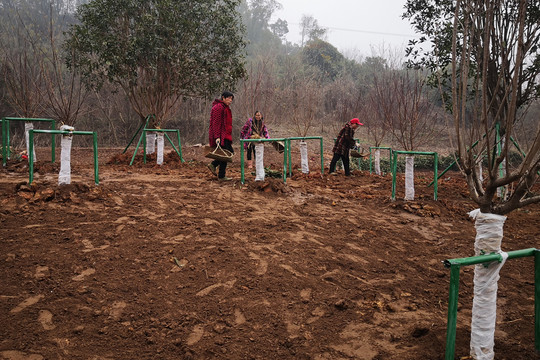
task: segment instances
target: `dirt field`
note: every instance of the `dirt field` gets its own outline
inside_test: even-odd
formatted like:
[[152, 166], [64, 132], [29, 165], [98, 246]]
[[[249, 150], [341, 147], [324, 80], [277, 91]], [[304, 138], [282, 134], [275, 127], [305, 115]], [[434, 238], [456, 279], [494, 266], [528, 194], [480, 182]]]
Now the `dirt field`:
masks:
[[[120, 149], [99, 149], [99, 186], [93, 185], [92, 149], [73, 149], [72, 185], [57, 187], [58, 163], [37, 162], [34, 185], [28, 186], [27, 163], [10, 161], [0, 175], [0, 277], [0, 359], [21, 360], [58, 359], [396, 359], [444, 359], [449, 272], [441, 263], [445, 259], [472, 256], [475, 230], [466, 213], [474, 208], [460, 174], [444, 175], [439, 184], [439, 201], [433, 201], [432, 174], [416, 172], [416, 202], [403, 202], [403, 177], [399, 177], [397, 200], [391, 202], [391, 177], [355, 171], [352, 177], [320, 175], [320, 159], [313, 157], [309, 176], [296, 172], [285, 184], [281, 179], [267, 178], [266, 182], [254, 182], [253, 174], [247, 174], [245, 186], [241, 184], [238, 153], [228, 172], [232, 182], [219, 182], [208, 170], [199, 148], [185, 148], [183, 165], [175, 154], [167, 154], [164, 165], [157, 166], [153, 157], [144, 165], [139, 157], [133, 166], [128, 166], [130, 154], [121, 155]], [[500, 274], [495, 359], [535, 359], [534, 340], [534, 269], [532, 257], [508, 261]], [[502, 249], [506, 251], [537, 247], [540, 236], [540, 206], [535, 205], [508, 215]], [[468, 358], [473, 267], [461, 271], [456, 359]], [[271, 166], [278, 171], [283, 166], [276, 155]], [[48, 158], [46, 149], [39, 149], [37, 160]]]

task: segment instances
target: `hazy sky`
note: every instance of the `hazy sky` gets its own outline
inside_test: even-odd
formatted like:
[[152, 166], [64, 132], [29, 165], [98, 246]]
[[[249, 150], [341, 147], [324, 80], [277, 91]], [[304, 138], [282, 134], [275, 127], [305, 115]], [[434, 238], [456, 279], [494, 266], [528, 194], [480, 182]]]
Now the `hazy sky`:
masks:
[[378, 49], [383, 44], [395, 50], [405, 47], [409, 39], [417, 37], [406, 19], [402, 21], [401, 17], [406, 0], [277, 0], [284, 7], [273, 15], [274, 22], [278, 17], [288, 22], [289, 32], [286, 39], [294, 43], [300, 43], [301, 38], [299, 25], [302, 15], [312, 15], [318, 22], [319, 26], [328, 28], [328, 35], [326, 40], [347, 55], [358, 52], [362, 55], [368, 56], [373, 54], [371, 50], [372, 46]]

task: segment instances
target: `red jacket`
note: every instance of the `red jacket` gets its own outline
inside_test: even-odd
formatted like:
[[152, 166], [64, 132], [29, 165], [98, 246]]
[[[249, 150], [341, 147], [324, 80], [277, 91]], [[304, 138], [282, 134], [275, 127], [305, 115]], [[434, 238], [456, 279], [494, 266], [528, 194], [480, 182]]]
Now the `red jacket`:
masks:
[[219, 99], [215, 99], [212, 105], [209, 128], [209, 142], [210, 146], [216, 146], [216, 139], [219, 139], [222, 144], [224, 140], [228, 140], [232, 141], [232, 113], [230, 108], [223, 101]]

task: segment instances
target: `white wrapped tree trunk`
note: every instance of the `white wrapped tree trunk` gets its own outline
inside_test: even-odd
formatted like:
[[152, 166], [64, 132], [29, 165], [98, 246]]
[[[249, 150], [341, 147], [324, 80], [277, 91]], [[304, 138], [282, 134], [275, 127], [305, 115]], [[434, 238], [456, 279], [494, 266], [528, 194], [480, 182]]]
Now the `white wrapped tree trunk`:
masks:
[[499, 215], [487, 213], [481, 213], [479, 208], [469, 213], [469, 216], [475, 219], [476, 236], [475, 243], [475, 255], [478, 256], [482, 254], [501, 253], [503, 260], [501, 263], [495, 262], [490, 263], [487, 267], [483, 264], [475, 265], [474, 282], [474, 295], [472, 312], [471, 331], [470, 353], [472, 358], [478, 360], [490, 360], [494, 359], [494, 339], [496, 320], [496, 306], [499, 272], [507, 258], [508, 254], [501, 251], [501, 245], [503, 234], [503, 228], [506, 217]]
[[146, 132], [146, 154], [153, 154], [156, 150], [155, 151], [156, 145], [156, 133], [154, 132]]
[[[29, 135], [29, 131], [34, 129], [33, 123], [31, 122], [25, 122], [25, 132], [26, 148], [26, 152], [28, 155], [29, 157], [30, 153], [29, 150], [30, 146]], [[35, 145], [33, 148], [33, 162], [36, 162], [36, 160]]]
[[375, 172], [377, 175], [381, 175], [380, 164], [380, 149], [376, 149], [375, 151], [374, 158], [374, 168]]
[[263, 160], [264, 156], [264, 144], [261, 142], [255, 144], [255, 154], [256, 172], [256, 176], [255, 181], [264, 181], [265, 177], [265, 172]]
[[302, 140], [299, 144], [301, 159], [301, 165], [302, 173], [307, 174], [309, 173], [308, 151], [307, 147], [307, 143], [303, 141]]
[[[62, 136], [61, 141], [61, 161], [59, 174], [58, 181], [58, 185], [71, 184], [71, 169], [70, 164], [73, 135], [71, 134], [67, 134]], [[60, 128], [61, 131], [74, 131], [74, 128], [63, 124]]]
[[406, 156], [405, 167], [405, 195], [404, 200], [414, 200], [415, 191], [414, 190], [414, 156]]
[[163, 164], [164, 146], [164, 133], [161, 132], [157, 134], [157, 163], [158, 165], [162, 165]]

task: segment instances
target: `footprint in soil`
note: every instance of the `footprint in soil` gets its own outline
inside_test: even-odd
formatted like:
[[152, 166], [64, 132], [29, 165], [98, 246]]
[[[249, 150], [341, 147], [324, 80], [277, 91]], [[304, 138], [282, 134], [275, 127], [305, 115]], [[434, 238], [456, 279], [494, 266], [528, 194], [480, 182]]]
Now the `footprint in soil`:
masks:
[[16, 313], [20, 312], [28, 307], [33, 305], [40, 301], [44, 296], [42, 295], [35, 295], [37, 296], [33, 296], [26, 299], [10, 311], [12, 313]]
[[56, 327], [53, 323], [53, 315], [50, 311], [46, 310], [41, 310], [39, 313], [38, 320], [42, 326], [44, 330], [52, 330]]

